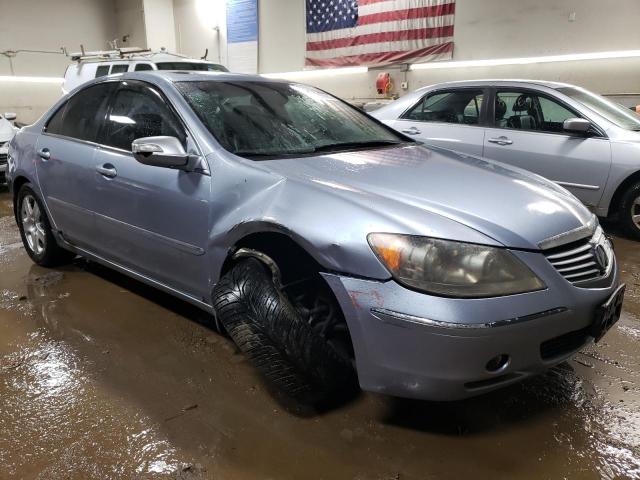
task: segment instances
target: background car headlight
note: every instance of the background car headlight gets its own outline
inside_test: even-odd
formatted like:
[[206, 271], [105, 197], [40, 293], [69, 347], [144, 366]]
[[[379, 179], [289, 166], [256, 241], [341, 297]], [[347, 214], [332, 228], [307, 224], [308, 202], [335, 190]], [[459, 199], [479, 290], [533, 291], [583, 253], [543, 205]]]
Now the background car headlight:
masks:
[[546, 288], [545, 284], [521, 261], [506, 249], [434, 238], [398, 234], [378, 233], [370, 233], [367, 238], [371, 247], [379, 259], [389, 270], [396, 281], [408, 287], [442, 296], [470, 298], [502, 296], [539, 290]]

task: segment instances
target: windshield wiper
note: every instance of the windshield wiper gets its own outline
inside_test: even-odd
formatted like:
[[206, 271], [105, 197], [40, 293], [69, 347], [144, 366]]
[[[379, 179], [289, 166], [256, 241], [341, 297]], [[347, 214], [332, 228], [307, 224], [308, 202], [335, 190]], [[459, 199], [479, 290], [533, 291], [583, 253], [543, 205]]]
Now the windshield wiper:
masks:
[[374, 140], [372, 141], [344, 142], [322, 145], [314, 148], [313, 152], [323, 152], [346, 149], [371, 148], [395, 145], [406, 143], [402, 141], [388, 140]]

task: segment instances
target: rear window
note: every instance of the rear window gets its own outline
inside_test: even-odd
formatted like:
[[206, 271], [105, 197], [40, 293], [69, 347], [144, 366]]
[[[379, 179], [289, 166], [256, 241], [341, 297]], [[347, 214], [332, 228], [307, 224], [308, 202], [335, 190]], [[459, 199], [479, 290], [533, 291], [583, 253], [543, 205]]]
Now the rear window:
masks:
[[127, 72], [128, 70], [128, 64], [120, 64], [116, 65], [113, 65], [111, 69], [111, 74], [122, 73]]
[[182, 62], [161, 62], [155, 64], [159, 70], [177, 70], [200, 71], [211, 71], [228, 72], [228, 69], [222, 65], [210, 63]]
[[97, 67], [96, 72], [95, 78], [96, 78], [108, 75], [110, 66], [108, 65], [102, 65]]

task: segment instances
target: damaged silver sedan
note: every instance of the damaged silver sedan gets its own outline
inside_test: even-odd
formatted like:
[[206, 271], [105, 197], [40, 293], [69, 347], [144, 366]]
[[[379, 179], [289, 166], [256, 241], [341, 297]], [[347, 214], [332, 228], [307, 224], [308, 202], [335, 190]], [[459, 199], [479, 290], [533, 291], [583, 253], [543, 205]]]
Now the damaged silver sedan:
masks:
[[214, 314], [219, 323], [266, 378], [292, 397], [305, 402], [318, 402], [358, 381], [362, 389], [407, 397], [450, 400], [476, 395], [517, 381], [562, 362], [590, 341], [597, 340], [618, 320], [625, 286], [620, 285], [613, 248], [592, 214], [570, 193], [540, 177], [484, 159], [420, 145], [338, 99], [316, 89], [300, 84], [232, 74], [145, 72], [98, 79], [65, 96], [35, 124], [23, 129], [10, 144], [8, 175], [18, 224], [29, 256], [41, 266], [57, 266], [80, 254], [177, 296]]

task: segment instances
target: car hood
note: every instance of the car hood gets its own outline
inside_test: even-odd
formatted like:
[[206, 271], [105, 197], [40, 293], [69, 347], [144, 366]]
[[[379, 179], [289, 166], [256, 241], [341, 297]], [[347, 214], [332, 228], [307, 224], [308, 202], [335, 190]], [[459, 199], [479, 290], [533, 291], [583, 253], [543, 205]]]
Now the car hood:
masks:
[[[505, 246], [513, 248], [536, 249], [541, 241], [586, 225], [594, 216], [568, 191], [539, 176], [492, 161], [437, 148], [408, 145], [408, 146], [356, 151], [262, 162], [268, 169], [285, 177], [319, 185], [342, 196], [352, 193], [355, 201], [361, 204], [364, 192], [372, 213], [390, 214], [384, 209], [392, 207], [394, 216], [403, 216], [403, 225], [418, 225], [428, 223], [434, 214], [466, 226]], [[417, 227], [402, 233], [419, 234], [424, 231]], [[434, 231], [432, 235], [447, 238], [447, 231]], [[470, 235], [470, 241], [475, 241], [478, 235]]]
[[11, 140], [15, 134], [15, 130], [11, 123], [3, 118], [0, 118], [0, 143], [6, 142]]

